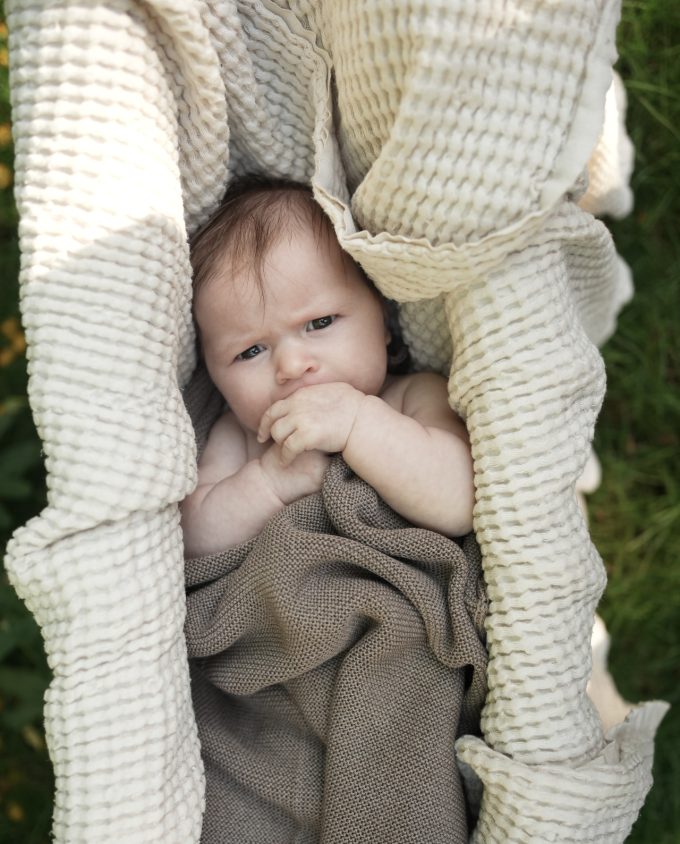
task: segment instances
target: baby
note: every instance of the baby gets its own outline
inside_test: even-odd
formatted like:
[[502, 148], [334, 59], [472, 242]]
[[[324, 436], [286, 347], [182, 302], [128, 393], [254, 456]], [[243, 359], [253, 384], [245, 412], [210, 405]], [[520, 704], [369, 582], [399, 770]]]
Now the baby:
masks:
[[194, 312], [207, 371], [229, 407], [212, 428], [198, 467], [198, 486], [181, 504], [186, 555], [192, 557], [230, 548], [258, 534], [269, 519], [287, 504], [320, 489], [329, 456], [336, 453], [394, 509], [410, 522], [455, 537], [470, 531], [474, 498], [472, 462], [466, 428], [448, 404], [445, 379], [431, 372], [396, 376], [387, 373], [387, 331], [384, 304], [357, 264], [340, 248], [330, 223], [307, 186], [280, 180], [248, 180], [229, 190], [219, 211], [193, 238]]

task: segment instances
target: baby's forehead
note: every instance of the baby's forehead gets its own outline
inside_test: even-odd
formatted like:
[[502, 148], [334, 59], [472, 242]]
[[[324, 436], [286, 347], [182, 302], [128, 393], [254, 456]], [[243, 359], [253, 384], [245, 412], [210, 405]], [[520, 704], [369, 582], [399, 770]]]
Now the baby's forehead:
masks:
[[283, 277], [288, 282], [297, 280], [316, 294], [331, 290], [340, 283], [350, 285], [358, 280], [370, 287], [358, 265], [340, 246], [333, 231], [329, 235], [297, 227], [282, 233], [263, 250], [254, 254], [244, 254], [226, 245], [218, 262], [218, 267], [211, 284], [215, 292], [219, 289], [225, 290], [236, 298], [250, 300], [254, 297], [263, 298], [279, 291], [279, 282]]
[[252, 272], [240, 272], [227, 274], [217, 273], [205, 283], [197, 294], [194, 306], [196, 316], [199, 322], [204, 318], [209, 318], [219, 312], [225, 315], [232, 314], [254, 309], [265, 304], [267, 297], [266, 292]]

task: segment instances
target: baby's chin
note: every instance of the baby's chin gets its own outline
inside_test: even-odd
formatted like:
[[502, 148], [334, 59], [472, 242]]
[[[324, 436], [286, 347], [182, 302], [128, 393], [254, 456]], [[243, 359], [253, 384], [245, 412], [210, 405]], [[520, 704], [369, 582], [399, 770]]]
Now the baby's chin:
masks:
[[256, 438], [261, 416], [256, 419], [251, 419], [249, 414], [247, 415], [240, 412], [227, 402], [228, 411], [231, 413], [238, 423], [240, 427], [249, 437]]

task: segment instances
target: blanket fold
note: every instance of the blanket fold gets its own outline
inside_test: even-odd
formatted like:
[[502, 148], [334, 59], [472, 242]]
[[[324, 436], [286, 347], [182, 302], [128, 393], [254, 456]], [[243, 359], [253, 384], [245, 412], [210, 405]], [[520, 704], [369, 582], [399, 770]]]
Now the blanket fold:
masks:
[[191, 662], [193, 695], [207, 777], [207, 803], [202, 836], [203, 842], [393, 842], [466, 842], [468, 837], [466, 810], [453, 747], [457, 735], [477, 732], [486, 690], [486, 655], [483, 626], [487, 606], [478, 547], [472, 534], [459, 541], [408, 524], [338, 457], [332, 459], [320, 492], [297, 501], [276, 515], [257, 538], [225, 552], [186, 561], [187, 603], [186, 637]]

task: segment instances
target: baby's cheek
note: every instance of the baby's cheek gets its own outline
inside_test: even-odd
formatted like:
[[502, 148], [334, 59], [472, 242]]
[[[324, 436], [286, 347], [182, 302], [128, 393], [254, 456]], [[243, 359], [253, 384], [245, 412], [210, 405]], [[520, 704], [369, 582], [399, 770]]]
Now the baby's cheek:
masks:
[[257, 430], [262, 415], [269, 405], [267, 398], [257, 387], [257, 379], [239, 378], [225, 379], [221, 392], [230, 408], [243, 427], [253, 431]]
[[358, 379], [362, 383], [355, 385], [356, 387], [366, 394], [377, 395], [382, 389], [387, 373], [387, 360], [385, 352], [380, 346], [371, 350], [371, 355], [365, 360], [365, 364], [358, 373]]
[[234, 409], [234, 411], [244, 427], [248, 428], [251, 432], [257, 432], [263, 415], [269, 407], [268, 403], [251, 399], [240, 402], [238, 410]]

